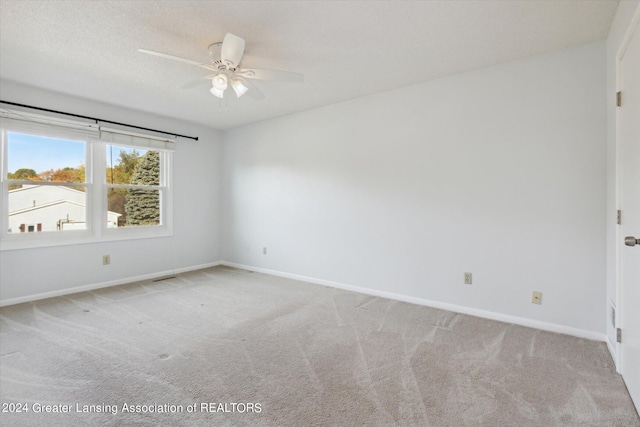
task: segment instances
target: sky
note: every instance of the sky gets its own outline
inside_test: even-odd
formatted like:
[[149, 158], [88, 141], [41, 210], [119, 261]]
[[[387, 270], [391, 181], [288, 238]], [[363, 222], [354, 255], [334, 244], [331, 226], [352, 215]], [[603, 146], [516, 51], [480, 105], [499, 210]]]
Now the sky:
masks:
[[66, 167], [76, 168], [81, 165], [85, 164], [85, 143], [83, 142], [60, 139], [15, 133], [9, 133], [8, 138], [8, 150], [7, 154], [8, 168], [8, 172], [14, 172], [19, 169], [23, 168], [32, 169], [39, 173], [51, 169], [60, 169]]
[[[9, 132], [8, 136], [7, 155], [8, 166], [7, 170], [12, 173], [19, 169], [25, 168], [34, 170], [38, 173], [52, 169], [56, 170], [68, 167], [75, 168], [85, 164], [85, 142], [77, 141]], [[114, 146], [113, 155], [113, 160], [116, 165], [119, 158], [120, 151], [130, 152], [134, 149]], [[138, 150], [143, 155], [147, 150]], [[110, 146], [106, 146], [108, 151]]]

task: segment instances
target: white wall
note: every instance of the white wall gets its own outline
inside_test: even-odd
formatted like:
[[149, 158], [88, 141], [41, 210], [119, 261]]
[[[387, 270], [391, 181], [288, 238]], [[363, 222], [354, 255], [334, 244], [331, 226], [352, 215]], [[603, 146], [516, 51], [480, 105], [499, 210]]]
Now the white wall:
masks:
[[[5, 81], [0, 82], [3, 99], [200, 136], [200, 141], [179, 140], [175, 157], [174, 237], [0, 252], [0, 300], [4, 301], [212, 263], [222, 259], [230, 262], [299, 275], [569, 327], [604, 335], [605, 331], [605, 172], [606, 144], [605, 43], [595, 43], [480, 70], [235, 129], [224, 133], [182, 122], [32, 88]], [[541, 307], [529, 303], [533, 289], [545, 292]], [[473, 271], [474, 285], [462, 285], [462, 272]], [[111, 266], [101, 265], [102, 254], [111, 254]], [[222, 194], [219, 186], [224, 167]]]
[[[229, 262], [456, 305], [584, 330], [602, 336], [605, 332], [605, 170], [606, 164], [605, 43], [598, 42], [426, 83], [234, 129], [224, 132], [223, 258]], [[532, 290], [543, 291], [543, 305], [530, 304]], [[463, 272], [473, 272], [474, 285], [463, 285]]]
[[[627, 0], [620, 2], [609, 33], [606, 46], [606, 57], [607, 75], [606, 79], [607, 95], [607, 176], [607, 196], [606, 200], [607, 212], [607, 232], [606, 236], [607, 254], [607, 271], [606, 275], [607, 291], [606, 309], [611, 310], [611, 306], [617, 306], [618, 302], [616, 291], [616, 255], [618, 246], [617, 239], [616, 213], [618, 206], [616, 184], [617, 169], [616, 158], [616, 115], [615, 94], [617, 90], [616, 79], [617, 53], [635, 12], [640, 6], [640, 0]], [[610, 319], [612, 315], [609, 310], [607, 319], [607, 337], [615, 357], [616, 345], [615, 328]]]
[[[5, 302], [50, 293], [55, 293], [74, 288], [114, 282], [121, 280], [216, 262], [220, 259], [220, 183], [221, 133], [201, 126], [46, 91], [7, 81], [0, 81], [1, 98], [5, 100], [101, 118], [200, 137], [198, 141], [178, 139], [174, 156], [174, 232], [172, 237], [62, 246], [23, 250], [4, 251], [0, 253], [0, 301]], [[102, 257], [106, 254], [111, 254], [111, 265], [102, 267]]]

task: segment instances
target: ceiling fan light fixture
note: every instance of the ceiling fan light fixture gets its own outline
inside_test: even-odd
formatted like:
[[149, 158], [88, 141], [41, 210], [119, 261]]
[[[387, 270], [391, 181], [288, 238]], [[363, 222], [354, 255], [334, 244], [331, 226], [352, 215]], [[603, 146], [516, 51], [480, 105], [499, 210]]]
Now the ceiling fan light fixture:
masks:
[[212, 80], [213, 87], [221, 91], [225, 91], [227, 89], [228, 85], [228, 80], [226, 75], [221, 73], [221, 74], [216, 75]]
[[222, 90], [217, 89], [216, 87], [212, 87], [210, 90], [211, 93], [215, 96], [222, 99], [224, 96], [224, 91]]
[[233, 79], [232, 80], [231, 85], [236, 94], [238, 98], [245, 94], [249, 89], [246, 85], [244, 85], [240, 79], [236, 78], [235, 78]]

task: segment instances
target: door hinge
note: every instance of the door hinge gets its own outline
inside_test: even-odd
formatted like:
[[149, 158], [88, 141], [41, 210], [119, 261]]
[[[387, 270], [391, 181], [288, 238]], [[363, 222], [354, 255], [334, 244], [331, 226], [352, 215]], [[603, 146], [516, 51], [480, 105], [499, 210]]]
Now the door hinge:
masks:
[[619, 343], [623, 342], [622, 341], [622, 333], [621, 328], [617, 328], [616, 331], [616, 341]]
[[622, 95], [621, 91], [618, 91], [616, 94], [616, 105], [617, 107], [621, 107], [622, 103]]
[[618, 225], [622, 224], [621, 223], [622, 215], [621, 210], [617, 210], [617, 220], [616, 220]]

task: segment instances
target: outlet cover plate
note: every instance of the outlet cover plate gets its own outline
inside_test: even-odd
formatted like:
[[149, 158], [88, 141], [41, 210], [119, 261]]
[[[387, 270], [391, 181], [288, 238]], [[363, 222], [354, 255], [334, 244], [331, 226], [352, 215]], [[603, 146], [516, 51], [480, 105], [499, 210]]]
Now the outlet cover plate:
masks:
[[534, 304], [538, 304], [539, 305], [541, 304], [542, 296], [542, 292], [538, 291], [533, 291], [532, 296], [532, 300], [530, 301]]

